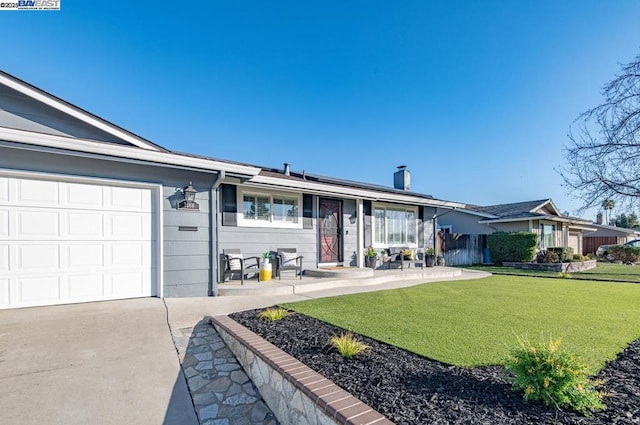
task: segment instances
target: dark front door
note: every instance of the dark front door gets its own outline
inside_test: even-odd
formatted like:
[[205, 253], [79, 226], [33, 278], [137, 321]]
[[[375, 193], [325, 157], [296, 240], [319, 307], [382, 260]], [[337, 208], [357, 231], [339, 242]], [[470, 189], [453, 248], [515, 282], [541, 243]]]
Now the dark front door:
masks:
[[338, 263], [343, 261], [342, 242], [342, 201], [333, 199], [319, 198], [319, 221], [320, 243], [320, 254], [319, 263]]

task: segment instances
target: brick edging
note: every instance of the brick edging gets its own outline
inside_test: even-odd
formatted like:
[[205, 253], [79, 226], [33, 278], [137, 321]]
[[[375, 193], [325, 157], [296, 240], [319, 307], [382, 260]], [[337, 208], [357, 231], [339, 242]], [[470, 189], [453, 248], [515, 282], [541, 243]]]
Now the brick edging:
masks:
[[[393, 425], [393, 423], [369, 406], [318, 373], [248, 329], [226, 316], [209, 317], [212, 324], [218, 331], [223, 330], [272, 369], [279, 374], [305, 396], [330, 418], [334, 420], [339, 424], [358, 425]], [[251, 375], [248, 367], [238, 354], [234, 352], [244, 369]], [[265, 401], [273, 398], [263, 394]], [[278, 418], [283, 424], [288, 422]], [[270, 406], [276, 415], [279, 414]]]

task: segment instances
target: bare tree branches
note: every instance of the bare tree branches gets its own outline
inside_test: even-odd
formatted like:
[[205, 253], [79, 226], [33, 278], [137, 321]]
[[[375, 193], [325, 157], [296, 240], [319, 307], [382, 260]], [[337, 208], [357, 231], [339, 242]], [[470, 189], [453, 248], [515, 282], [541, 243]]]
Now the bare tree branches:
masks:
[[564, 186], [575, 196], [583, 201], [583, 209], [602, 205], [603, 201], [611, 199], [619, 200], [621, 204], [630, 206], [640, 200], [640, 54], [633, 61], [622, 66], [620, 73], [610, 82], [604, 86], [602, 94], [605, 100], [602, 104], [581, 114], [573, 124], [569, 134], [569, 143], [564, 149], [565, 164], [559, 171], [564, 181]]

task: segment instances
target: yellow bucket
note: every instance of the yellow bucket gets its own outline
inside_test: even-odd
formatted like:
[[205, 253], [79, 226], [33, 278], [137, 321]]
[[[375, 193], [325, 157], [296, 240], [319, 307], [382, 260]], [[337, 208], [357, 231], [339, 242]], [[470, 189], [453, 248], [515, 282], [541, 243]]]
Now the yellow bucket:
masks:
[[271, 269], [260, 269], [260, 282], [264, 281], [271, 280]]

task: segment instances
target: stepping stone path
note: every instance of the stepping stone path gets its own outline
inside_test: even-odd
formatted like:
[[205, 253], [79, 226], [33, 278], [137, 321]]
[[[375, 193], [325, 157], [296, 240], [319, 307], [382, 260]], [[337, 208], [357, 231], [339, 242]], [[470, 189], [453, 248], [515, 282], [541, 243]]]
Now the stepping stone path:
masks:
[[255, 387], [213, 327], [208, 323], [202, 321], [193, 328], [175, 329], [172, 334], [182, 367], [200, 424], [205, 425], [277, 425], [278, 423], [274, 415], [261, 398]]

